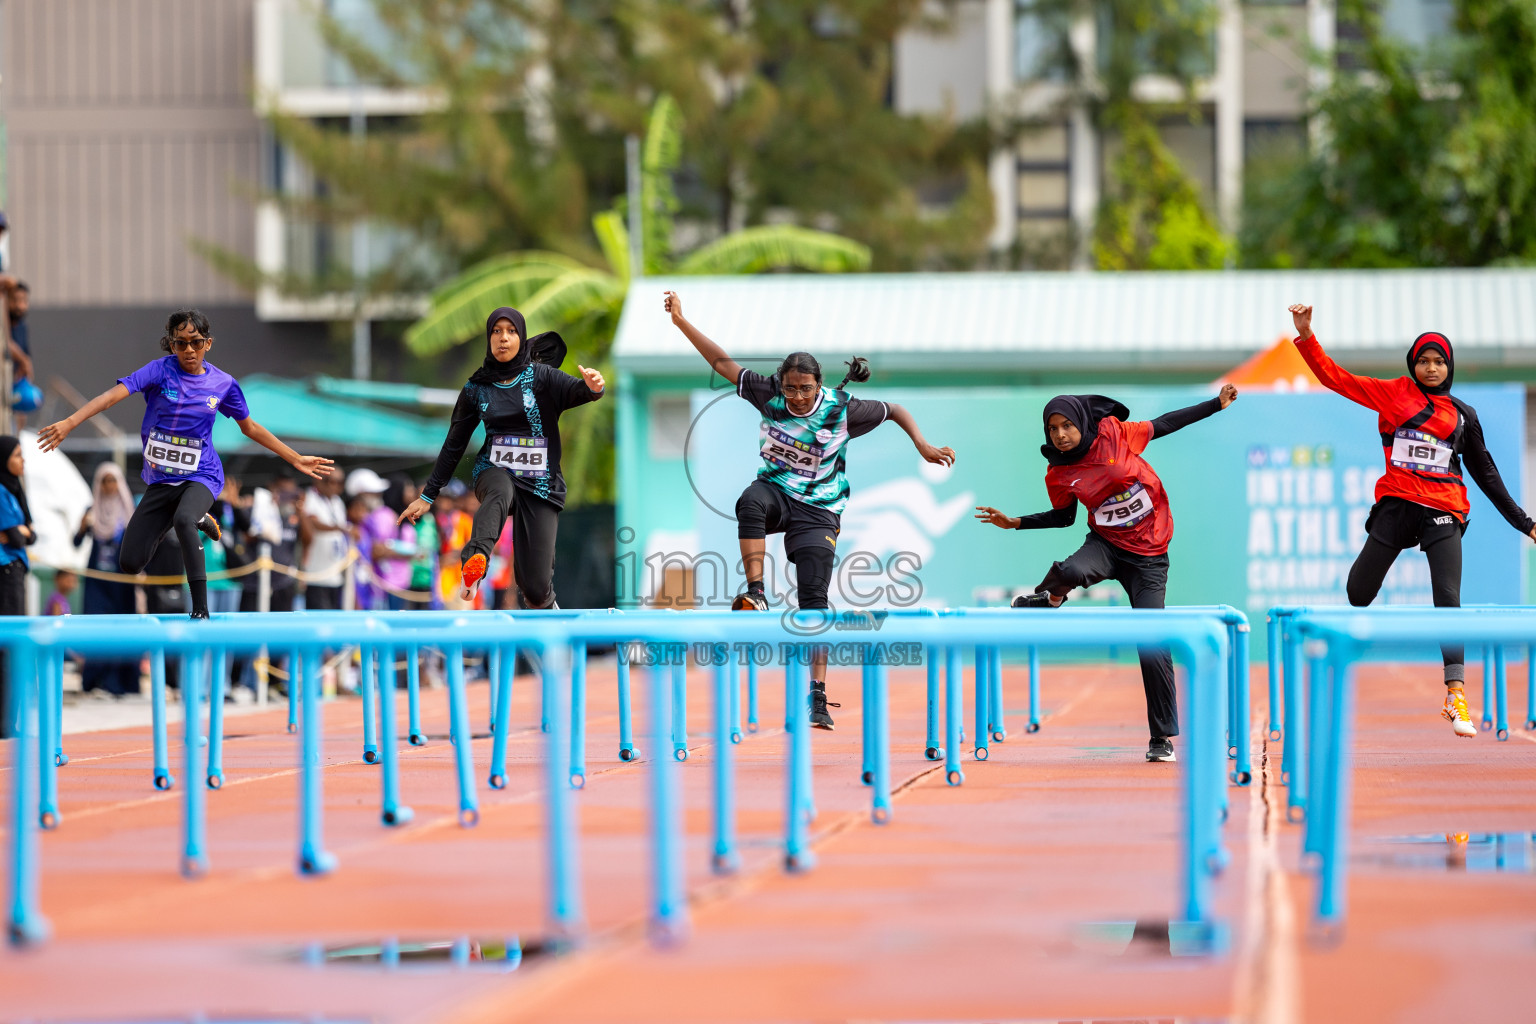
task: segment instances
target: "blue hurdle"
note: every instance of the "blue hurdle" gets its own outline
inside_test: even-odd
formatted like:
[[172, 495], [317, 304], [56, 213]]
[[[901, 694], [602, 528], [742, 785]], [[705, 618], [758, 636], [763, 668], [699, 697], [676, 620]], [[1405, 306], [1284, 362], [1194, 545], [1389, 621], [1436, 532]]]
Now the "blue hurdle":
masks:
[[[1311, 740], [1307, 754], [1311, 774], [1306, 784], [1306, 851], [1318, 856], [1319, 879], [1315, 907], [1317, 923], [1326, 930], [1342, 928], [1347, 907], [1348, 835], [1353, 766], [1354, 668], [1365, 657], [1428, 648], [1438, 652], [1441, 642], [1481, 645], [1497, 653], [1506, 645], [1529, 646], [1536, 627], [1532, 609], [1480, 607], [1466, 609], [1397, 607], [1378, 609], [1328, 608], [1292, 609], [1291, 625], [1309, 663], [1307, 733]], [[1293, 705], [1287, 721], [1298, 722]]]
[[[269, 647], [292, 652], [301, 739], [299, 870], [319, 874], [336, 867], [323, 842], [320, 764], [321, 716], [319, 661], [321, 649], [355, 646], [374, 651], [372, 684], [380, 685], [399, 647], [435, 646], [449, 652], [450, 677], [462, 670], [462, 651], [502, 647], [502, 666], [510, 663], [514, 644], [540, 656], [549, 732], [545, 747], [549, 932], [557, 941], [576, 941], [584, 925], [577, 879], [575, 810], [570, 797], [567, 677], [572, 649], [634, 641], [671, 644], [781, 644], [790, 708], [803, 708], [813, 645], [776, 615], [638, 613], [520, 614], [513, 631], [500, 613], [468, 613], [431, 624], [397, 623], [397, 615], [239, 615], [203, 622], [130, 615], [0, 621], [0, 644], [10, 649], [16, 669], [15, 710], [23, 729], [16, 756], [10, 933], [17, 942], [34, 941], [47, 930], [37, 906], [36, 792], [24, 762], [33, 755], [28, 740], [51, 730], [52, 717], [38, 700], [46, 656], [67, 649], [95, 655], [148, 650], [161, 665], [166, 654], [186, 658], [189, 694], [201, 685], [212, 648], [234, 655]], [[1232, 656], [1225, 624], [1212, 614], [1084, 610], [1055, 612], [1047, 616], [975, 614], [891, 616], [882, 627], [881, 641], [942, 653], [946, 666], [948, 751], [945, 774], [958, 773], [960, 653], [965, 647], [1080, 647], [1104, 643], [1107, 631], [1119, 643], [1167, 646], [1190, 668], [1185, 695], [1188, 739], [1184, 769], [1183, 916], [1217, 947], [1221, 930], [1211, 911], [1208, 885], [1225, 860], [1220, 838], [1222, 731]], [[662, 934], [687, 925], [680, 872], [669, 866], [682, 844], [670, 783], [674, 758], [653, 758], [654, 921]], [[789, 870], [807, 870], [814, 860], [807, 829], [812, 814], [810, 729], [802, 714], [790, 715], [784, 859]], [[878, 658], [871, 674], [872, 819], [890, 819], [888, 677]], [[717, 822], [713, 857], [728, 863], [735, 853], [730, 798], [731, 773], [728, 765], [715, 771]], [[669, 674], [659, 669], [651, 674], [653, 743], [674, 742], [674, 717], [686, 709], [665, 697]], [[394, 754], [392, 700], [380, 700], [378, 723], [386, 815], [403, 811], [390, 795]], [[463, 690], [450, 686], [460, 786], [466, 786], [470, 738]], [[204, 822], [189, 794], [184, 831], [200, 871], [206, 864]], [[729, 736], [730, 702], [717, 675], [715, 734]], [[191, 702], [183, 740], [193, 748], [186, 770], [196, 770], [196, 704]], [[461, 806], [461, 821], [477, 808]]]

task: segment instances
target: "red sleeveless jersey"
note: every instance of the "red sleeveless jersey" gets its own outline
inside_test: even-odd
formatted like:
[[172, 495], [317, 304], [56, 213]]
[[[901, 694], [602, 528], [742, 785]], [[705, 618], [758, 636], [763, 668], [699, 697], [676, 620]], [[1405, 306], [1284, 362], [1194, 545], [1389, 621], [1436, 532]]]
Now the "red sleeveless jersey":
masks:
[[1153, 556], [1166, 553], [1173, 534], [1173, 520], [1161, 480], [1141, 455], [1154, 435], [1150, 421], [1123, 422], [1111, 416], [1100, 420], [1098, 435], [1086, 454], [1075, 464], [1047, 468], [1046, 482], [1052, 507], [1063, 508], [1078, 500], [1089, 510], [1090, 528], [1114, 546], [1135, 554]]
[[1381, 379], [1352, 374], [1342, 369], [1325, 353], [1315, 335], [1295, 341], [1298, 350], [1320, 381], [1336, 393], [1378, 413], [1378, 429], [1384, 450], [1385, 471], [1376, 484], [1375, 500], [1391, 496], [1452, 514], [1464, 523], [1470, 508], [1459, 455], [1467, 422], [1450, 396], [1426, 394], [1411, 378]]

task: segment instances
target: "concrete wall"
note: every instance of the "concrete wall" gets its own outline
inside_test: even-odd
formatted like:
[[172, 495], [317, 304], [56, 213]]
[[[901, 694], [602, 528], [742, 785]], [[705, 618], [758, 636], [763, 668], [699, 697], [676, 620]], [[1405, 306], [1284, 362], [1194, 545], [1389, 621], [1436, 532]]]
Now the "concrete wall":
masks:
[[30, 281], [35, 308], [246, 302], [239, 289], [215, 273], [188, 245], [193, 238], [209, 241], [248, 256], [254, 253], [254, 214], [249, 198], [260, 178], [260, 128], [251, 103], [253, 0], [7, 0], [3, 5], [3, 78], [0, 93], [7, 133], [4, 204], [12, 225], [11, 264]]

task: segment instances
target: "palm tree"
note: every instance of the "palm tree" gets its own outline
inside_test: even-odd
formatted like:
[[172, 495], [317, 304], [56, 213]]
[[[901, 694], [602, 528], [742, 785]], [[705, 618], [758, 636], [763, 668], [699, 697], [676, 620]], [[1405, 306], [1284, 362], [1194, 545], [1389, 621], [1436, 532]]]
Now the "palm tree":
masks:
[[[419, 354], [435, 354], [483, 336], [485, 311], [503, 305], [516, 306], [524, 315], [531, 331], [556, 330], [570, 334], [570, 359], [608, 371], [608, 352], [632, 275], [629, 234], [621, 211], [615, 207], [593, 216], [593, 228], [607, 266], [592, 266], [562, 254], [538, 250], [507, 253], [476, 264], [434, 292], [428, 312], [405, 332], [406, 345]], [[725, 275], [792, 269], [827, 273], [865, 271], [871, 262], [867, 246], [836, 234], [787, 225], [751, 227], [725, 235], [674, 262], [671, 254], [673, 215], [678, 206], [671, 177], [681, 160], [682, 117], [673, 98], [663, 94], [654, 104], [648, 118], [641, 163], [641, 254], [644, 274]], [[606, 402], [579, 418], [565, 467], [570, 503], [579, 504], [612, 499], [612, 409]]]

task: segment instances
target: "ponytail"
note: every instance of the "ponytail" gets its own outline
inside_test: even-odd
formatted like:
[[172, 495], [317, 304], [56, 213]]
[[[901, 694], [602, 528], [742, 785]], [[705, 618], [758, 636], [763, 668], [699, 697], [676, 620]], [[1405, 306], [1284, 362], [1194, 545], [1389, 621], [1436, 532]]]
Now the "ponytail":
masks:
[[855, 357], [854, 359], [845, 363], [849, 369], [843, 380], [838, 386], [838, 390], [842, 390], [848, 383], [863, 383], [869, 381], [871, 374], [869, 364], [867, 359], [863, 357]]

